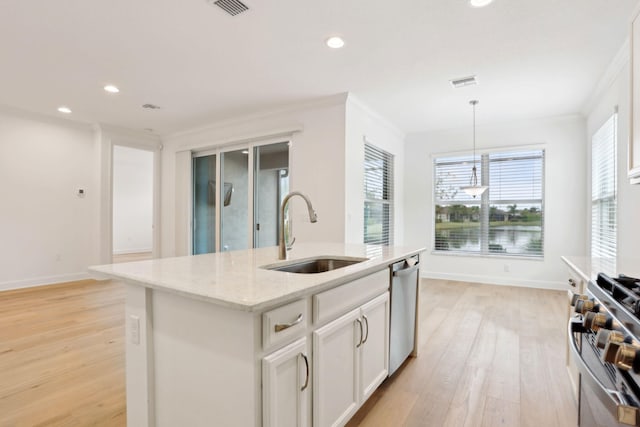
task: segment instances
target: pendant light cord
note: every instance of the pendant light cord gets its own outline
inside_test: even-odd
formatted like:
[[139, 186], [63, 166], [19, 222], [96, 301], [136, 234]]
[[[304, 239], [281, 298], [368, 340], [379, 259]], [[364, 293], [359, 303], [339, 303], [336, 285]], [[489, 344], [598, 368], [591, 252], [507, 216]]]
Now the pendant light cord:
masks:
[[469, 102], [472, 106], [473, 110], [473, 164], [471, 182], [470, 184], [473, 186], [477, 186], [478, 184], [476, 162], [475, 152], [476, 140], [476, 117], [475, 112], [476, 104], [480, 101], [472, 100]]

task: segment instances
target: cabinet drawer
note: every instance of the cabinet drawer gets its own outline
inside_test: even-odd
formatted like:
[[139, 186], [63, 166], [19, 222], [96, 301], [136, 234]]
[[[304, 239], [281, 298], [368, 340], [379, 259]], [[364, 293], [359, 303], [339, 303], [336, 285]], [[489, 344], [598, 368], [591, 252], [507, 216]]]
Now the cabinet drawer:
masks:
[[389, 289], [390, 273], [388, 268], [380, 271], [313, 296], [313, 309], [314, 323], [323, 323], [327, 321], [332, 320], [351, 309], [367, 301]]
[[309, 312], [307, 299], [302, 299], [264, 313], [262, 321], [263, 325], [263, 346], [265, 349], [293, 338], [303, 333], [309, 324]]
[[584, 293], [585, 284], [583, 278], [576, 272], [572, 269], [569, 269], [569, 274], [568, 285], [570, 290], [575, 293], [580, 294]]

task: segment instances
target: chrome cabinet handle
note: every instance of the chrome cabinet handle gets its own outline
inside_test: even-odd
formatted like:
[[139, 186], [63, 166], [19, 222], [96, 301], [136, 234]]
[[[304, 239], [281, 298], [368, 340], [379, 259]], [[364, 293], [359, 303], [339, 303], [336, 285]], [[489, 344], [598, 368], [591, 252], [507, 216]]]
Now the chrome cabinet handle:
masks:
[[308, 387], [310, 374], [309, 368], [309, 364], [307, 356], [303, 353], [300, 353], [300, 355], [303, 359], [305, 363], [306, 371], [306, 376], [304, 385], [301, 387], [300, 391], [303, 391]]
[[364, 319], [366, 327], [366, 334], [362, 342], [362, 344], [366, 343], [368, 339], [369, 331], [368, 319], [366, 315], [363, 315], [362, 318]]
[[360, 330], [360, 338], [359, 342], [356, 346], [356, 348], [359, 348], [363, 343], [363, 324], [362, 322], [359, 318], [355, 321], [358, 322]]
[[280, 332], [298, 324], [302, 322], [303, 318], [303, 314], [302, 313], [298, 315], [298, 317], [293, 322], [286, 324], [276, 324], [274, 328], [276, 332]]

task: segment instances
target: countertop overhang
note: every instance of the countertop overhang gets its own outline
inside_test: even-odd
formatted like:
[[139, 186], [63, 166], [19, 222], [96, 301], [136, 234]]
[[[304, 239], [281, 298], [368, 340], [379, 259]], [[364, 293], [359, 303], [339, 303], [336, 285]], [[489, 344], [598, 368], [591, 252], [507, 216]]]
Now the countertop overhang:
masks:
[[322, 273], [310, 274], [291, 273], [264, 269], [263, 266], [286, 261], [278, 259], [278, 247], [273, 247], [132, 262], [88, 267], [89, 271], [97, 278], [119, 279], [131, 284], [163, 290], [230, 308], [245, 311], [262, 311], [294, 299], [337, 286], [383, 269], [395, 262], [424, 251], [424, 247], [409, 247], [327, 243], [296, 244], [288, 253], [287, 261], [322, 256], [362, 257], [369, 260], [342, 268]]
[[[582, 279], [586, 282], [597, 279], [598, 273], [604, 272], [611, 276], [616, 276], [619, 272], [632, 277], [640, 277], [640, 260], [628, 257], [622, 257], [615, 260], [603, 258], [591, 258], [587, 256], [562, 256], [561, 259], [568, 266], [580, 275]], [[616, 269], [616, 272], [607, 271], [614, 265]]]

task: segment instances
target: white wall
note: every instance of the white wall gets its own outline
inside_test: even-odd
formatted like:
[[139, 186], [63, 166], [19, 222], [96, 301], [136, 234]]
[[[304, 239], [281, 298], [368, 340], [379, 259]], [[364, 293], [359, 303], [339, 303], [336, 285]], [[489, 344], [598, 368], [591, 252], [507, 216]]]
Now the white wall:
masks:
[[113, 254], [144, 252], [152, 252], [153, 191], [153, 152], [150, 151], [115, 145], [113, 155]]
[[[98, 249], [95, 243], [98, 228], [99, 178], [98, 154], [92, 129], [87, 125], [80, 125], [70, 122], [10, 111], [0, 111], [0, 252], [1, 265], [0, 274], [0, 290], [49, 283], [85, 278], [87, 266], [98, 262]], [[78, 189], [85, 189], [85, 197], [77, 197]]]
[[359, 101], [354, 95], [349, 95], [346, 105], [346, 139], [345, 156], [346, 160], [345, 205], [346, 243], [362, 243], [364, 230], [364, 141], [394, 155], [394, 198], [393, 227], [394, 233], [393, 244], [402, 246], [404, 239], [404, 173], [405, 157], [404, 134], [394, 126]]
[[232, 144], [243, 144], [273, 138], [277, 138], [272, 142], [280, 142], [290, 138], [290, 190], [306, 193], [310, 198], [318, 214], [318, 223], [310, 224], [303, 200], [296, 198], [291, 200], [294, 222], [294, 235], [299, 242], [310, 241], [343, 242], [345, 237], [345, 222], [344, 218], [345, 194], [344, 138], [345, 132], [345, 96], [336, 96], [310, 105], [226, 121], [164, 138], [162, 181], [162, 256], [186, 255], [188, 248], [188, 219], [183, 210], [189, 199], [190, 183], [187, 171], [190, 163], [184, 153], [190, 151], [197, 151]]
[[[592, 135], [612, 114], [615, 106], [618, 106], [618, 147], [617, 151], [618, 169], [618, 243], [617, 250], [618, 256], [617, 271], [623, 273], [637, 270], [640, 263], [640, 253], [638, 249], [638, 242], [640, 222], [640, 185], [630, 185], [627, 177], [628, 165], [628, 151], [630, 107], [630, 76], [628, 53], [623, 50], [622, 60], [619, 56], [612, 65], [615, 69], [612, 78], [604, 85], [603, 89], [597, 96], [588, 113], [587, 124], [587, 133], [589, 141]], [[591, 207], [589, 198], [585, 207], [590, 224]], [[587, 190], [590, 197], [590, 176], [586, 183]], [[590, 165], [590, 141], [589, 145], [587, 164]], [[589, 244], [586, 248], [585, 253], [589, 254]], [[628, 44], [622, 48], [628, 50]]]
[[405, 245], [423, 245], [428, 248], [424, 258], [422, 273], [425, 277], [431, 277], [489, 283], [563, 289], [565, 284], [566, 268], [559, 258], [563, 255], [584, 254], [586, 219], [584, 208], [586, 204], [586, 144], [585, 121], [582, 117], [572, 116], [477, 127], [477, 150], [528, 145], [542, 145], [546, 151], [545, 178], [545, 236], [543, 260], [525, 260], [512, 257], [490, 257], [431, 254], [433, 246], [433, 154], [456, 151], [471, 151], [470, 127], [446, 131], [408, 135], [406, 144], [405, 181]]

